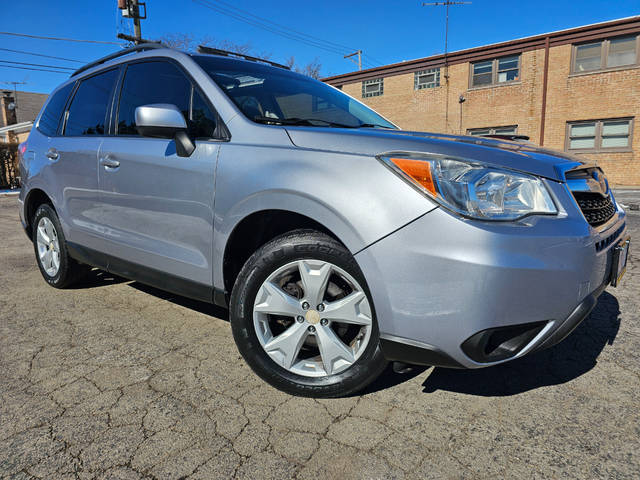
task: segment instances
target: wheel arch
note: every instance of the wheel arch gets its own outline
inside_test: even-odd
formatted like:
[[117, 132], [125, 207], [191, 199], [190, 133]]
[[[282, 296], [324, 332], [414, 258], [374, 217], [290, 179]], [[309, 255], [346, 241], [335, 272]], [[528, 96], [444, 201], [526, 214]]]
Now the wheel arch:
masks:
[[280, 235], [294, 230], [305, 229], [315, 230], [326, 234], [344, 245], [340, 238], [330, 228], [308, 216], [291, 210], [275, 209], [266, 209], [253, 212], [247, 215], [236, 224], [231, 232], [225, 245], [222, 263], [222, 270], [224, 290], [229, 294], [242, 267], [251, 255], [261, 246]]
[[26, 195], [24, 203], [24, 215], [26, 226], [26, 232], [29, 238], [33, 241], [32, 222], [38, 207], [43, 204], [48, 204], [57, 213], [55, 206], [50, 196], [43, 190], [39, 188], [33, 188]]

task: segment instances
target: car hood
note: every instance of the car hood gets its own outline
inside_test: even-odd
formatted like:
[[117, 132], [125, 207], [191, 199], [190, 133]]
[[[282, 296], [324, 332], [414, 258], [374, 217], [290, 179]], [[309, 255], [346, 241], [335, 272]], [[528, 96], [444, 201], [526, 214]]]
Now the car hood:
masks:
[[565, 153], [536, 147], [532, 145], [494, 139], [469, 136], [459, 136], [421, 132], [367, 128], [353, 129], [308, 127], [285, 127], [291, 140], [296, 147], [355, 154], [376, 155], [388, 152], [413, 152], [441, 154], [484, 163], [499, 167], [504, 167], [560, 181], [565, 181], [564, 172], [585, 165], [584, 161]]

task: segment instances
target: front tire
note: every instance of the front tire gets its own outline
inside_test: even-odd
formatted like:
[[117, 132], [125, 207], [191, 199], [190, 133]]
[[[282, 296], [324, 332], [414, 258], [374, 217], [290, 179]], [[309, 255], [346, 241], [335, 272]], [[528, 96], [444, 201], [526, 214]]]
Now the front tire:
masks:
[[379, 332], [371, 297], [364, 278], [354, 258], [343, 245], [325, 234], [316, 231], [298, 230], [280, 236], [264, 245], [250, 257], [243, 267], [237, 279], [231, 295], [230, 312], [233, 335], [239, 350], [252, 369], [263, 379], [278, 389], [294, 395], [318, 397], [334, 397], [345, 396], [360, 390], [377, 378], [387, 365], [379, 345]]
[[69, 256], [65, 238], [59, 219], [54, 209], [49, 204], [42, 204], [37, 209], [32, 222], [33, 242], [36, 259], [41, 273], [45, 281], [50, 285], [56, 288], [65, 288], [82, 278], [89, 268], [79, 264]]

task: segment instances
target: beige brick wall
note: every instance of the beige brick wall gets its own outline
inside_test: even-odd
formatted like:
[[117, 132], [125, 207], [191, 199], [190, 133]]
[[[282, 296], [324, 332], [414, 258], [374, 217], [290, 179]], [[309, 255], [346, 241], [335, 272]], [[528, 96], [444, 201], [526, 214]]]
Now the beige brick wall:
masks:
[[[530, 136], [533, 142], [539, 143], [544, 61], [544, 49], [522, 52], [521, 61], [521, 79], [517, 83], [501, 86], [469, 89], [469, 63], [452, 65], [449, 69], [450, 78], [449, 87], [445, 84], [444, 69], [441, 70], [441, 86], [430, 89], [414, 90], [414, 73], [384, 77], [384, 94], [378, 97], [362, 98], [361, 83], [344, 84], [343, 91], [364, 102], [404, 129], [451, 133], [465, 133], [467, 129], [513, 125], [518, 125], [518, 133]], [[640, 185], [640, 67], [585, 75], [570, 75], [571, 44], [550, 48], [545, 134], [545, 146], [564, 151], [565, 145], [566, 125], [567, 121], [631, 117], [635, 116], [632, 153], [605, 153], [581, 155], [595, 161], [604, 169], [613, 185]], [[466, 99], [462, 106], [462, 122], [458, 100], [461, 93]], [[448, 125], [445, 121], [447, 99], [449, 104]]]

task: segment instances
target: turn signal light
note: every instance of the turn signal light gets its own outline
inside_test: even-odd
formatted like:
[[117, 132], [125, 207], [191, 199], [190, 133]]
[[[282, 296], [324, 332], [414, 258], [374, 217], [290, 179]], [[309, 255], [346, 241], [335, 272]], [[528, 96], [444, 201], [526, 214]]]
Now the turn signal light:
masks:
[[392, 156], [389, 160], [416, 183], [423, 188], [435, 196], [437, 196], [438, 192], [434, 181], [431, 169], [431, 163], [423, 160], [419, 160], [404, 158], [393, 158]]

